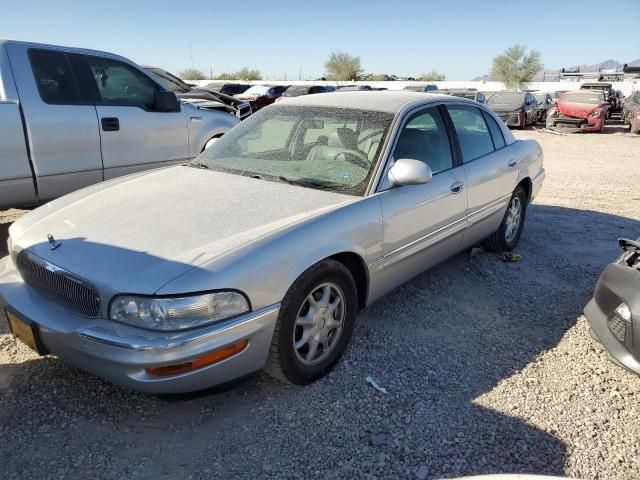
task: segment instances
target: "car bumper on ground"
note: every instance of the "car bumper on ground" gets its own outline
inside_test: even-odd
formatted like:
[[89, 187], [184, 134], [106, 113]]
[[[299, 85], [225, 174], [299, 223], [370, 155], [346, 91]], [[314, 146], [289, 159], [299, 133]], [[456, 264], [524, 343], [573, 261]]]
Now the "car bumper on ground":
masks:
[[508, 127], [514, 127], [523, 128], [526, 123], [526, 114], [523, 112], [512, 112], [508, 113], [498, 113], [499, 117], [503, 120]]
[[[45, 353], [51, 353], [81, 369], [128, 388], [153, 393], [181, 393], [200, 390], [241, 377], [260, 369], [265, 365], [279, 309], [278, 303], [214, 325], [181, 332], [160, 332], [141, 329], [100, 318], [88, 318], [67, 310], [45, 298], [26, 285], [9, 258], [0, 259], [0, 310], [7, 309], [19, 318], [33, 324]], [[229, 345], [243, 344], [246, 339], [246, 344], [241, 351], [217, 363], [181, 373], [166, 376], [150, 375], [146, 369], [186, 364]]]
[[[634, 372], [640, 374], [640, 270], [626, 266], [618, 262], [607, 265], [597, 284], [594, 295], [585, 308], [584, 312], [593, 333], [617, 363]], [[623, 303], [627, 304], [631, 310], [632, 316], [631, 321], [626, 321], [614, 311]]]

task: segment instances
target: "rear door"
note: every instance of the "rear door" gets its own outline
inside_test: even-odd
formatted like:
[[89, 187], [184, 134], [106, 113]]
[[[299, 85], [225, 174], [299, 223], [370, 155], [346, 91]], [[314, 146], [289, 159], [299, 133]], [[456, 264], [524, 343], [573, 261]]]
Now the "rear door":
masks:
[[468, 186], [468, 224], [464, 244], [471, 245], [487, 237], [499, 228], [510, 197], [516, 185], [518, 175], [517, 162], [517, 150], [515, 146], [507, 146], [500, 128], [492, 116], [478, 107], [464, 104], [454, 104], [447, 107], [457, 137]]
[[155, 92], [161, 88], [147, 76], [132, 65], [116, 59], [94, 56], [86, 56], [87, 61], [98, 92], [96, 103], [102, 148], [102, 159], [104, 166], [104, 178], [108, 179], [146, 169], [184, 162], [189, 159], [187, 118], [185, 109], [182, 105], [179, 112], [154, 111]]
[[83, 95], [78, 80], [74, 74], [73, 64], [80, 55], [47, 48], [34, 48], [21, 44], [8, 44], [7, 47], [21, 105], [23, 111], [38, 194], [39, 202], [46, 201], [91, 184], [99, 182], [103, 179], [100, 139], [96, 110], [91, 100]]
[[[459, 164], [450, 139], [450, 130], [440, 107], [430, 107], [419, 110], [408, 117], [397, 138], [392, 155], [386, 168], [380, 194], [383, 223], [383, 261], [381, 277], [392, 286], [405, 281], [440, 261], [456, 253], [460, 247], [466, 226], [467, 194], [465, 187], [466, 177], [464, 167]], [[387, 179], [388, 172], [394, 161], [403, 158], [408, 158], [425, 162], [431, 167], [433, 174], [432, 181], [422, 185], [391, 186]]]

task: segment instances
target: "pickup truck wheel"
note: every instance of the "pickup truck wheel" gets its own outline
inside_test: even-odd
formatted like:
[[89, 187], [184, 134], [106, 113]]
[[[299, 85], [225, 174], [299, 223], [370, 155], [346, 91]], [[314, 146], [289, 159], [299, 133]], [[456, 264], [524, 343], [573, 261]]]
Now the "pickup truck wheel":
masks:
[[344, 352], [349, 342], [355, 322], [357, 307], [357, 291], [353, 277], [349, 271], [343, 264], [332, 259], [326, 259], [307, 269], [292, 285], [283, 299], [272, 339], [269, 356], [265, 370], [274, 377], [284, 382], [297, 385], [309, 384], [328, 373], [336, 364]]
[[492, 251], [500, 253], [513, 250], [517, 244], [521, 235], [526, 215], [527, 197], [525, 190], [522, 186], [518, 186], [514, 191], [510, 200], [502, 222], [498, 230], [484, 241], [484, 247]]

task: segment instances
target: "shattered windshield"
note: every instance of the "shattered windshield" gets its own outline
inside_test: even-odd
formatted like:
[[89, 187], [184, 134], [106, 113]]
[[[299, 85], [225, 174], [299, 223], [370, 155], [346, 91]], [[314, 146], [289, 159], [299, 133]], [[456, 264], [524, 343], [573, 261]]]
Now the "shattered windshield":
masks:
[[293, 87], [289, 87], [284, 93], [283, 96], [288, 97], [294, 97], [308, 94], [310, 87], [306, 86], [291, 86]]
[[193, 161], [194, 166], [252, 177], [361, 196], [365, 193], [370, 178], [378, 161], [383, 144], [394, 116], [389, 113], [339, 108], [277, 105], [257, 113], [234, 128]]
[[521, 106], [524, 102], [524, 94], [520, 92], [497, 92], [487, 99], [487, 105], [505, 105], [510, 106], [517, 107]]

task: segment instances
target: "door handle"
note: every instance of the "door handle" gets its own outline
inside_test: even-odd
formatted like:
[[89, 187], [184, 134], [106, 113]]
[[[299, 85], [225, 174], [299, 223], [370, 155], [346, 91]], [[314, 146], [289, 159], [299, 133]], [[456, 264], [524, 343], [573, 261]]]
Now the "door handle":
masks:
[[509, 159], [508, 166], [512, 168], [516, 166], [517, 165], [517, 161], [515, 159], [511, 159], [510, 161]]
[[101, 118], [101, 124], [103, 131], [118, 131], [119, 129], [119, 119], [115, 117], [105, 117]]
[[463, 182], [458, 181], [451, 185], [450, 189], [452, 193], [456, 194], [460, 193], [464, 190], [464, 186], [465, 186]]

